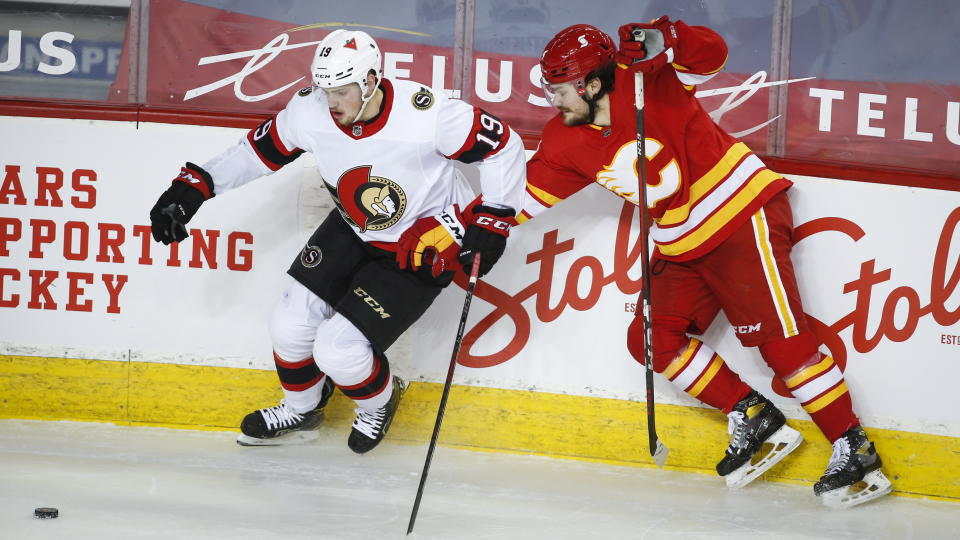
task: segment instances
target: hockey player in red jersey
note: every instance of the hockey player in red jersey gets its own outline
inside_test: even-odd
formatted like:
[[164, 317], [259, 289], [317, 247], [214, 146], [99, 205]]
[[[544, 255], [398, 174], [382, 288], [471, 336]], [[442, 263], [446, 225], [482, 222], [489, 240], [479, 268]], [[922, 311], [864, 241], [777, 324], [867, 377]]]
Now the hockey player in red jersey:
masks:
[[[275, 363], [284, 395], [279, 405], [255, 411], [243, 418], [238, 444], [271, 445], [315, 438], [323, 409], [335, 386], [358, 404], [348, 444], [357, 454], [369, 451], [380, 442], [391, 424], [405, 385], [392, 374], [384, 351], [419, 318], [467, 260], [480, 253], [480, 274], [487, 273], [503, 252], [514, 214], [524, 198], [524, 151], [519, 136], [492, 114], [413, 82], [383, 79], [381, 53], [373, 38], [361, 31], [335, 30], [318, 43], [311, 68], [313, 85], [297, 92], [282, 111], [249, 132], [243, 140], [200, 166], [188, 162], [150, 211], [153, 238], [167, 245], [187, 237], [185, 226], [204, 201], [277, 170], [307, 151], [314, 153], [321, 178], [337, 206], [311, 236], [287, 272], [295, 279], [276, 304], [269, 324]], [[453, 160], [477, 164], [483, 196], [477, 199]]]
[[[588, 185], [596, 183], [634, 204], [639, 204], [634, 73], [643, 73], [645, 98], [644, 113], [648, 207], [653, 220], [648, 234], [656, 249], [651, 264], [653, 368], [691, 396], [727, 414], [731, 442], [716, 470], [733, 489], [747, 484], [795, 449], [803, 436], [785, 424], [785, 417], [772, 402], [743, 382], [709, 346], [698, 339], [722, 309], [745, 347], [757, 347], [767, 364], [781, 378], [834, 447], [829, 466], [813, 490], [830, 506], [852, 506], [891, 491], [880, 469], [880, 458], [856, 418], [842, 372], [830, 357], [821, 353], [804, 315], [791, 260], [792, 213], [786, 193], [792, 182], [765, 167], [746, 145], [717, 127], [695, 98], [695, 87], [723, 68], [728, 53], [724, 40], [712, 30], [663, 17], [650, 24], [631, 23], [620, 28], [620, 50], [610, 36], [589, 25], [575, 25], [561, 31], [546, 45], [541, 61], [544, 91], [559, 114], [545, 125], [540, 147], [527, 165], [527, 197], [517, 221], [528, 220]], [[638, 316], [628, 330], [628, 348], [637, 360], [643, 360], [643, 318]], [[864, 479], [872, 488], [855, 493], [848, 488]], [[635, 41], [633, 31], [643, 29], [644, 41]]]

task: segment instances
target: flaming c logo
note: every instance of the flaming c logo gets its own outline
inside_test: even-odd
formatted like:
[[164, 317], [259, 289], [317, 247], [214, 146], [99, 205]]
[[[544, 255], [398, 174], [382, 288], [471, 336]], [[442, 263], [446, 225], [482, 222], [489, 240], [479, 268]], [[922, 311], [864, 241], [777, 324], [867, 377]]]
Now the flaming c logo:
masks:
[[406, 196], [398, 184], [386, 178], [370, 175], [372, 166], [364, 165], [347, 170], [338, 180], [335, 190], [327, 185], [343, 218], [364, 232], [368, 230], [380, 230], [390, 227], [400, 219], [406, 206]]

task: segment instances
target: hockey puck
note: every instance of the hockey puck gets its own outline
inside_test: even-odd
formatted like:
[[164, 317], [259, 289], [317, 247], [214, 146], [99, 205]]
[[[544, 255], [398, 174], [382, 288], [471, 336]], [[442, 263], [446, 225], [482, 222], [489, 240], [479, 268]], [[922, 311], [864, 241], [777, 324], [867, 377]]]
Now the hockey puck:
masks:
[[59, 514], [57, 508], [47, 507], [42, 507], [34, 509], [34, 516], [39, 519], [50, 519], [57, 518]]

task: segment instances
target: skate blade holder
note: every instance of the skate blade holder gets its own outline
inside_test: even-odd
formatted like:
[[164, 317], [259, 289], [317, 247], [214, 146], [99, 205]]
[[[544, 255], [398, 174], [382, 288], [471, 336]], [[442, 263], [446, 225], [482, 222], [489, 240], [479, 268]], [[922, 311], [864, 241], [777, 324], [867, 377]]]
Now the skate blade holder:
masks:
[[317, 430], [309, 430], [307, 431], [295, 431], [277, 437], [266, 439], [260, 439], [248, 436], [241, 433], [236, 440], [237, 444], [241, 446], [281, 446], [307, 444], [320, 438], [320, 436]]
[[861, 504], [888, 494], [892, 491], [892, 485], [879, 469], [866, 474], [860, 482], [829, 492], [821, 494], [822, 503], [832, 509], [846, 509]]
[[[799, 446], [803, 439], [802, 434], [789, 426], [784, 425], [764, 442], [760, 449], [750, 461], [724, 477], [728, 488], [732, 490], [739, 489], [748, 484], [771, 468]], [[763, 455], [755, 463], [753, 459], [758, 455]], [[771, 448], [764, 455], [763, 451], [766, 448]]]

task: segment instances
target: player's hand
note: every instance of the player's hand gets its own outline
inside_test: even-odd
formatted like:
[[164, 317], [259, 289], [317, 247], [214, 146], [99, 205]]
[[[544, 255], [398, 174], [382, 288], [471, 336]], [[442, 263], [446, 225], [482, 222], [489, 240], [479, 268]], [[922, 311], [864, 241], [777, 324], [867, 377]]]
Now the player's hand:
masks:
[[479, 252], [481, 256], [479, 275], [482, 276], [489, 272], [504, 252], [510, 228], [516, 224], [515, 211], [510, 208], [497, 208], [479, 204], [469, 209], [469, 222], [459, 255], [460, 264], [466, 268], [472, 265], [474, 254]]
[[151, 230], [154, 240], [166, 244], [182, 241], [188, 236], [185, 226], [197, 211], [204, 201], [214, 196], [213, 189], [213, 182], [211, 176], [199, 166], [188, 162], [181, 170], [180, 174], [172, 181], [171, 185], [159, 198], [157, 202], [150, 211]]
[[405, 269], [409, 266], [413, 270], [417, 270], [424, 265], [430, 265], [432, 277], [437, 277], [444, 271], [455, 271], [461, 268], [458, 256], [466, 229], [463, 218], [458, 205], [454, 204], [437, 215], [419, 219], [399, 237], [396, 261], [400, 269]]
[[617, 61], [627, 65], [634, 71], [639, 71], [645, 73], [651, 73], [673, 60], [678, 37], [674, 23], [669, 20], [668, 16], [664, 15], [651, 23], [628, 23], [619, 28], [618, 33], [620, 41]]

